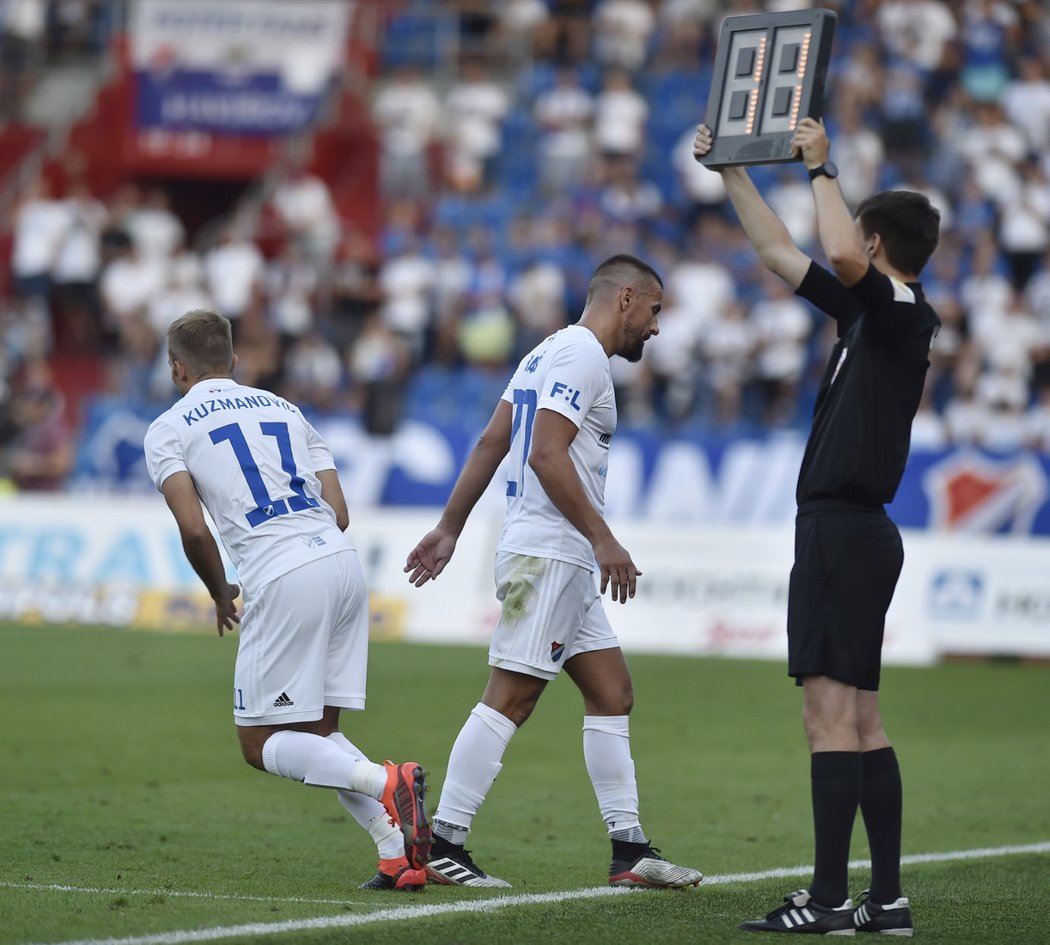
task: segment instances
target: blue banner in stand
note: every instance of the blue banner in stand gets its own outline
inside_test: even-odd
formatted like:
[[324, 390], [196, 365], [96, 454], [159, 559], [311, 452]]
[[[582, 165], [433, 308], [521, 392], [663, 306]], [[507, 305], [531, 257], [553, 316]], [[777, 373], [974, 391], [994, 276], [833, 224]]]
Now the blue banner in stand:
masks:
[[346, 37], [355, 4], [308, 0], [282, 4], [264, 0], [239, 0], [235, 3], [216, 3], [212, 0], [140, 0], [131, 8], [131, 60], [136, 78], [136, 116], [138, 127], [234, 134], [284, 134], [300, 130], [315, 118], [325, 95], [345, 62]]
[[286, 89], [277, 75], [255, 75], [233, 84], [217, 73], [178, 71], [161, 77], [144, 71], [137, 74], [136, 92], [137, 96], [136, 110], [139, 128], [160, 127], [173, 130], [193, 130], [235, 134], [284, 134], [294, 132], [308, 125], [317, 114], [322, 102], [322, 94], [295, 94]]
[[[663, 437], [650, 433], [619, 432], [612, 440], [606, 494], [607, 515], [653, 523], [728, 525], [774, 525], [792, 522], [795, 512], [794, 490], [804, 446], [802, 433], [780, 433], [757, 438]], [[1050, 456], [1034, 452], [994, 455], [967, 447], [933, 451], [913, 450], [890, 514], [901, 527], [984, 534], [1050, 534]], [[443, 505], [480, 430], [413, 420], [404, 422], [393, 437], [370, 437], [354, 417], [317, 415], [311, 420], [332, 448], [350, 504], [358, 508], [388, 506], [431, 507]], [[87, 412], [72, 489], [81, 492], [129, 494], [153, 491], [145, 466], [142, 441], [151, 418], [161, 411], [138, 411], [118, 402], [96, 402]], [[485, 500], [494, 508], [505, 503], [505, 475], [501, 469]]]

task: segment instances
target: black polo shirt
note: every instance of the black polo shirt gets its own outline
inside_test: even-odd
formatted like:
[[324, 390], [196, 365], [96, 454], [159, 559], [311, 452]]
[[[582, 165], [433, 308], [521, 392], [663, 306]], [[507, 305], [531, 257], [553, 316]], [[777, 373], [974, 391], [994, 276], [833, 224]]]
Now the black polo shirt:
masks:
[[799, 506], [813, 499], [837, 499], [872, 506], [882, 506], [893, 499], [904, 471], [910, 444], [911, 426], [923, 389], [930, 348], [940, 321], [925, 299], [919, 282], [906, 284], [881, 273], [872, 265], [856, 285], [846, 288], [832, 273], [813, 262], [796, 293], [838, 321], [838, 338], [818, 391], [812, 426], [801, 467], [796, 496]]

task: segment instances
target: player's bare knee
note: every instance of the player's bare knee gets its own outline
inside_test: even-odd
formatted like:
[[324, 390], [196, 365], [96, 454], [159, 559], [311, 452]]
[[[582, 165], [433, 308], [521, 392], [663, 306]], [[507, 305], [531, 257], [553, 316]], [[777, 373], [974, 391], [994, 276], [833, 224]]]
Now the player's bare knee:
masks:
[[244, 761], [251, 766], [259, 770], [266, 771], [262, 756], [262, 748], [268, 733], [264, 737], [257, 732], [247, 728], [238, 728], [239, 745]]
[[242, 745], [241, 747], [243, 760], [251, 766], [262, 771], [266, 771], [262, 758], [261, 750], [254, 747]]
[[521, 695], [513, 702], [508, 711], [503, 713], [508, 718], [517, 726], [520, 727], [526, 722], [533, 712], [538, 702], [539, 693], [530, 693]]
[[605, 711], [600, 714], [619, 716], [628, 716], [633, 709], [634, 701], [633, 689], [629, 680], [624, 687], [608, 695], [606, 699]]
[[802, 713], [802, 719], [804, 731], [811, 750], [826, 750], [825, 745], [843, 733], [845, 727], [836, 720], [812, 706], [804, 705]]
[[487, 692], [482, 701], [485, 705], [499, 713], [519, 727], [523, 725], [531, 715], [538, 701], [539, 693], [515, 691], [504, 691], [497, 694]]

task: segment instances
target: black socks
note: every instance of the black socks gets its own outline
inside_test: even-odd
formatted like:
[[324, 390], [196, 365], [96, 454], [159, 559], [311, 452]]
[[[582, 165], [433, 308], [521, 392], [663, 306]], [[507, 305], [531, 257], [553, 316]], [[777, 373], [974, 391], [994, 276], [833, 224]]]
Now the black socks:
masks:
[[811, 776], [815, 847], [815, 864], [813, 880], [808, 892], [818, 904], [829, 907], [838, 907], [848, 898], [848, 864], [851, 835], [856, 812], [860, 801], [862, 785], [862, 754], [858, 752], [832, 751], [815, 753], [811, 757]]
[[902, 788], [898, 763], [893, 747], [887, 747], [862, 753], [863, 782], [860, 799], [860, 805], [867, 833], [872, 862], [872, 878], [869, 895], [870, 901], [882, 905], [893, 903], [901, 896], [900, 872], [902, 809]]

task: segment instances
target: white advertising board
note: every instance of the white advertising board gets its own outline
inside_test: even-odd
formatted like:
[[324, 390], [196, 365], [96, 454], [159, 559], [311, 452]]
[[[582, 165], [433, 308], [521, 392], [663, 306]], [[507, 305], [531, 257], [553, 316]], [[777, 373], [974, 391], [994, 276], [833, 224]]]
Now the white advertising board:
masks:
[[[0, 620], [97, 623], [165, 630], [211, 628], [209, 601], [183, 554], [178, 532], [160, 496], [86, 500], [75, 496], [13, 497], [0, 501]], [[623, 522], [614, 529], [642, 571], [636, 598], [622, 606], [607, 600], [607, 610], [625, 650], [781, 659], [786, 655], [785, 624], [788, 580], [792, 559], [792, 527], [680, 527]], [[1050, 657], [1050, 540], [1027, 537], [975, 537], [906, 531], [906, 564], [887, 620], [884, 662], [923, 665], [946, 653]], [[491, 569], [501, 518], [487, 507], [479, 510], [459, 541], [455, 557], [439, 579], [418, 590], [409, 585], [403, 569], [408, 550], [437, 522], [438, 510], [388, 510], [354, 514], [350, 530], [369, 579], [375, 636], [441, 643], [486, 643], [498, 616]]]

